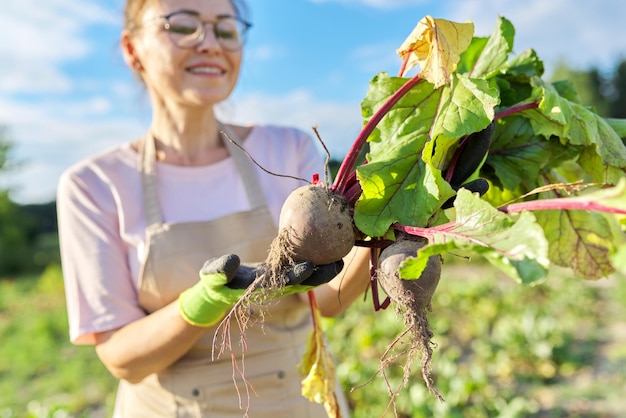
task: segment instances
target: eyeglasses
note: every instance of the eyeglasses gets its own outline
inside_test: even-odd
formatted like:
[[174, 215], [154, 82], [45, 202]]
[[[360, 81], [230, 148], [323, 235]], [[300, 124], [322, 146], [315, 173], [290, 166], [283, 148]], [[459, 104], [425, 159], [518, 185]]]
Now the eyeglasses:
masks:
[[221, 16], [213, 21], [202, 21], [197, 15], [184, 11], [177, 11], [168, 15], [159, 17], [165, 20], [163, 27], [169, 34], [173, 42], [178, 46], [182, 48], [192, 48], [197, 46], [203, 42], [206, 37], [206, 25], [212, 25], [214, 35], [219, 44], [225, 49], [231, 51], [239, 51], [244, 43], [245, 34], [252, 25], [244, 20], [234, 16]]

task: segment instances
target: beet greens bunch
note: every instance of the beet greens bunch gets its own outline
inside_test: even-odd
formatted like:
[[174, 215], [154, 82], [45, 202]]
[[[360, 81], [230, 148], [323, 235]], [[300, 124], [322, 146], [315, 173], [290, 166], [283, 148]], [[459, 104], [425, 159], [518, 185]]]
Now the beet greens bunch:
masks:
[[[532, 48], [512, 57], [514, 28], [506, 18], [500, 16], [490, 37], [472, 37], [459, 55], [453, 71], [443, 69], [446, 65], [422, 59], [422, 66], [438, 65], [444, 78], [424, 78], [425, 67], [413, 77], [391, 76], [381, 72], [374, 77], [361, 107], [367, 123], [343, 163], [330, 189], [348, 198], [353, 208], [355, 225], [366, 241], [390, 238], [398, 230], [427, 239], [429, 243], [410, 264], [416, 275], [424, 256], [443, 254], [452, 250], [483, 256], [511, 276], [524, 283], [532, 283], [544, 278], [551, 264], [571, 268], [575, 274], [587, 279], [599, 279], [625, 267], [621, 255], [626, 254], [624, 231], [626, 208], [626, 147], [620, 136], [626, 135], [626, 121], [605, 119], [580, 103], [573, 85], [567, 80], [550, 83], [542, 79], [543, 65]], [[409, 38], [400, 52], [408, 62], [414, 54], [449, 57], [455, 55], [444, 48], [465, 43], [455, 39], [442, 39], [446, 34], [444, 25], [470, 26], [427, 17], [419, 23], [427, 28], [419, 37]], [[481, 160], [473, 173], [466, 173], [460, 181], [451, 182], [459, 157], [467, 147], [474, 150]], [[483, 178], [488, 184], [488, 191], [481, 196], [459, 185]], [[467, 142], [491, 126], [494, 132], [489, 140]], [[355, 166], [356, 158], [366, 144], [370, 147], [364, 165]], [[455, 201], [452, 209], [445, 209], [451, 198]], [[424, 54], [424, 43], [431, 48]]]
[[[499, 17], [490, 37], [474, 37], [472, 23], [457, 23], [425, 16], [397, 52], [403, 60], [399, 75], [375, 74], [361, 108], [366, 121], [329, 189], [345, 198], [352, 211], [358, 245], [372, 247], [372, 292], [376, 309], [385, 308], [392, 300], [404, 314], [408, 334], [411, 348], [400, 353], [407, 354], [404, 383], [408, 380], [410, 364], [416, 352], [422, 352], [422, 374], [432, 392], [439, 397], [430, 376], [431, 334], [426, 317], [439, 276], [441, 256], [447, 253], [482, 257], [520, 283], [533, 284], [545, 279], [552, 265], [570, 268], [574, 274], [585, 279], [600, 279], [618, 271], [626, 272], [626, 147], [621, 137], [626, 136], [626, 120], [604, 119], [591, 109], [582, 105], [572, 84], [567, 80], [549, 82], [543, 79], [544, 66], [532, 48], [512, 57], [515, 28], [505, 17]], [[391, 353], [400, 338], [395, 339], [381, 361], [381, 371], [399, 355]], [[393, 254], [393, 263], [385, 260], [381, 269], [380, 252]], [[378, 282], [382, 284], [388, 299], [378, 301]], [[357, 165], [357, 158], [367, 145], [365, 163]], [[406, 246], [406, 240], [415, 240], [418, 244]], [[389, 387], [393, 401], [397, 391]], [[417, 75], [407, 75], [418, 66]], [[391, 249], [400, 242], [402, 250]]]

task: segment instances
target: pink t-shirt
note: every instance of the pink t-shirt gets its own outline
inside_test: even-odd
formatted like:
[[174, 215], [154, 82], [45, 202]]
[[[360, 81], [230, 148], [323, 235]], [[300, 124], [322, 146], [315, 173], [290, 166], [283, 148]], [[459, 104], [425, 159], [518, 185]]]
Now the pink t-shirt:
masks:
[[[77, 344], [94, 344], [93, 334], [117, 328], [143, 317], [145, 313], [138, 304], [137, 292], [140, 264], [145, 254], [145, 229], [138, 159], [138, 154], [127, 143], [82, 161], [67, 169], [60, 177], [57, 194], [59, 232], [71, 341]], [[157, 163], [158, 190], [164, 222], [169, 223], [209, 220], [250, 208], [245, 190], [232, 159], [228, 158], [214, 164], [196, 167], [179, 166]], [[296, 129], [273, 126], [255, 126], [243, 145], [258, 164], [270, 172], [309, 179], [317, 172], [323, 178], [323, 159], [310, 136]], [[272, 176], [256, 166], [259, 180], [271, 213], [277, 223], [282, 204], [290, 192], [305, 183], [291, 178]]]

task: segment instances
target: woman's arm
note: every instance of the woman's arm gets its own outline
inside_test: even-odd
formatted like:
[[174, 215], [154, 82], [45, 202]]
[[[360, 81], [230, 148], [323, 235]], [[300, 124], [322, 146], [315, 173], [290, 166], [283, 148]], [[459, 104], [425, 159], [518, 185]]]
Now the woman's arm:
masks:
[[149, 375], [164, 370], [187, 352], [197, 341], [207, 328], [197, 327], [189, 324], [182, 318], [177, 300], [163, 308], [115, 330], [95, 334], [96, 344], [96, 351], [100, 359], [111, 373], [116, 377], [134, 383], [139, 382]]
[[[182, 318], [177, 300], [165, 307], [115, 330], [95, 334], [96, 351], [102, 362], [115, 377], [134, 383], [141, 381], [148, 375], [164, 370], [186, 353], [207, 329], [191, 325]], [[356, 247], [344, 258], [345, 266], [341, 273], [328, 283], [315, 289], [316, 298], [323, 316], [334, 316], [340, 314], [345, 309], [368, 288], [370, 281], [369, 267], [370, 249]], [[302, 294], [303, 299], [308, 296]]]
[[[362, 247], [354, 247], [352, 251], [344, 258], [345, 267], [336, 277], [326, 284], [318, 287], [314, 290], [317, 302], [322, 316], [331, 317], [339, 315], [359, 297], [367, 290], [370, 285], [370, 249]], [[302, 297], [306, 300], [307, 295], [303, 293]]]
[[[199, 338], [206, 329], [193, 326], [184, 321], [177, 306], [177, 301], [147, 316], [137, 302], [136, 283], [128, 264], [127, 245], [120, 236], [119, 211], [108, 174], [95, 162], [91, 161], [64, 173], [59, 182], [57, 201], [59, 221], [59, 234], [71, 340], [77, 344], [96, 344], [96, 352], [106, 367], [114, 376], [133, 382], [139, 382], [148, 375], [162, 370], [182, 356]], [[120, 167], [124, 177], [132, 180], [133, 167], [128, 168], [128, 173], [123, 173], [125, 166]], [[139, 181], [132, 187], [139, 188]]]

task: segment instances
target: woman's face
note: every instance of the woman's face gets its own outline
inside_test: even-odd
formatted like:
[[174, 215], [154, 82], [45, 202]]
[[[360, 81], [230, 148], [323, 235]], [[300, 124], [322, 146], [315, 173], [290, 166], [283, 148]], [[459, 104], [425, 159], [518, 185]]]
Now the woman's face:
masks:
[[197, 45], [186, 49], [177, 45], [180, 41], [180, 36], [165, 30], [163, 17], [182, 10], [184, 15], [196, 16], [203, 22], [215, 22], [218, 16], [234, 16], [235, 12], [229, 0], [159, 0], [146, 7], [141, 18], [141, 29], [131, 34], [124, 35], [122, 41], [127, 62], [139, 71], [144, 82], [154, 98], [165, 103], [173, 102], [179, 105], [194, 107], [209, 106], [226, 99], [232, 91], [237, 81], [242, 57], [241, 49], [233, 51], [223, 48], [214, 35], [214, 26], [210, 23], [205, 24], [206, 37]]

